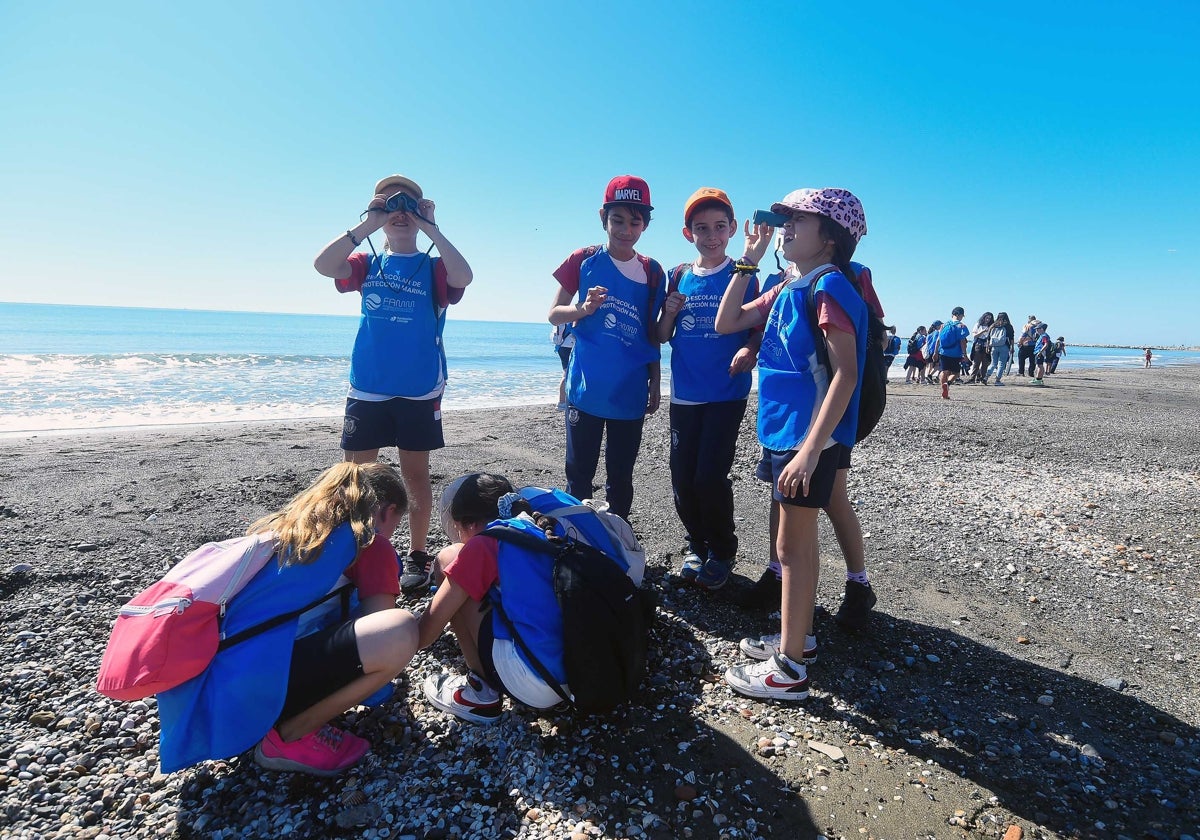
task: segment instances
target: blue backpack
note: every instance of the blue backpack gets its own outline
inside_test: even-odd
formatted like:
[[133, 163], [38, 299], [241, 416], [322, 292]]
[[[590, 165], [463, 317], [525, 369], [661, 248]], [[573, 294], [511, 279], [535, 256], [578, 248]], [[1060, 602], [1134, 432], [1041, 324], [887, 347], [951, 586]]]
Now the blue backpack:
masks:
[[653, 598], [632, 580], [636, 568], [639, 582], [645, 565], [631, 564], [596, 547], [583, 538], [585, 529], [599, 540], [613, 544], [600, 512], [560, 491], [525, 488], [535, 499], [564, 513], [550, 536], [525, 516], [492, 522], [482, 534], [501, 542], [498, 562], [499, 580], [489, 593], [495, 638], [512, 640], [523, 660], [565, 702], [582, 714], [606, 713], [634, 697], [644, 675], [654, 607]]
[[646, 563], [646, 553], [629, 525], [623, 518], [609, 511], [607, 503], [591, 499], [581, 501], [561, 490], [528, 486], [517, 491], [520, 496], [528, 502], [535, 512], [554, 518], [557, 523], [555, 535], [584, 543], [595, 548], [618, 563], [637, 587], [642, 584]]

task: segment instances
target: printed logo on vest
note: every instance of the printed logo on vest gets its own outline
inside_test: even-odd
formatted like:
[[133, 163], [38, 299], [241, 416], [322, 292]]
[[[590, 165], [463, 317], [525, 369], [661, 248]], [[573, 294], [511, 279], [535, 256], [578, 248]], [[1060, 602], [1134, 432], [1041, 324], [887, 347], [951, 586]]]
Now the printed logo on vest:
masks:
[[617, 323], [617, 318], [615, 313], [609, 312], [604, 319], [604, 326], [608, 329], [613, 329]]
[[679, 324], [680, 328], [686, 331], [690, 331], [694, 329], [696, 324], [696, 318], [690, 313], [685, 313], [680, 319]]
[[374, 311], [378, 309], [382, 304], [382, 299], [380, 295], [373, 293], [364, 296], [364, 305], [367, 310]]

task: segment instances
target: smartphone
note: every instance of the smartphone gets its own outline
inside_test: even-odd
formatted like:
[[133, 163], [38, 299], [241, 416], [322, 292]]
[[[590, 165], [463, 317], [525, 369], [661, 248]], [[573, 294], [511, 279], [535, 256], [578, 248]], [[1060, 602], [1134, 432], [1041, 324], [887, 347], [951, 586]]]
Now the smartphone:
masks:
[[790, 216], [777, 213], [767, 210], [755, 210], [752, 219], [754, 225], [765, 224], [774, 227], [781, 227], [787, 222], [791, 220]]

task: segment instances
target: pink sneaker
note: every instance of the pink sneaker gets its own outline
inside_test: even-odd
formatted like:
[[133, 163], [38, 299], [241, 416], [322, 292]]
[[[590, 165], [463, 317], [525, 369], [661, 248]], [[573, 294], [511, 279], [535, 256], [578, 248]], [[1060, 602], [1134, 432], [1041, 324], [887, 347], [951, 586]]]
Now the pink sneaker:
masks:
[[255, 749], [254, 758], [259, 765], [269, 769], [300, 772], [320, 776], [335, 776], [354, 765], [366, 754], [370, 747], [370, 742], [330, 725], [326, 725], [317, 731], [291, 742], [284, 742], [273, 727]]

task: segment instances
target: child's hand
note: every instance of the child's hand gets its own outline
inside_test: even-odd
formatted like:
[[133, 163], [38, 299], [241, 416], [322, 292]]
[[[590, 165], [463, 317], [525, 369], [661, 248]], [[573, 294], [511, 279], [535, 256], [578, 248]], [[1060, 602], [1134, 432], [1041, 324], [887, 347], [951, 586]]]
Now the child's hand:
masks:
[[744, 222], [745, 246], [745, 256], [755, 263], [759, 263], [765, 254], [774, 231], [774, 227], [764, 224], [759, 224], [752, 227], [749, 218]]
[[436, 205], [432, 200], [426, 199], [422, 199], [417, 202], [418, 210], [428, 222], [415, 215], [411, 216], [412, 220], [421, 231], [428, 236], [437, 226], [435, 219], [435, 213]]
[[757, 358], [757, 353], [751, 350], [747, 347], [742, 347], [737, 352], [733, 358], [729, 368], [729, 374], [731, 377], [751, 370], [755, 365]]
[[593, 286], [588, 289], [586, 298], [579, 307], [584, 315], [591, 315], [605, 303], [607, 299], [608, 289], [602, 286]]
[[663, 309], [666, 314], [670, 316], [674, 316], [678, 314], [686, 303], [686, 296], [677, 291], [672, 291], [666, 298], [663, 305]]
[[781, 472], [778, 481], [777, 488], [780, 494], [789, 498], [796, 498], [798, 494], [803, 497], [807, 497], [809, 492], [812, 474], [820, 457], [820, 451], [808, 452], [805, 448], [801, 448]]

